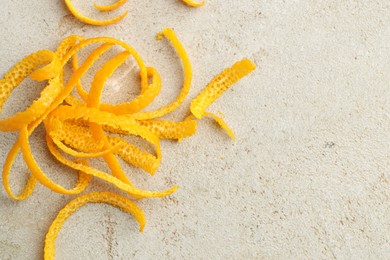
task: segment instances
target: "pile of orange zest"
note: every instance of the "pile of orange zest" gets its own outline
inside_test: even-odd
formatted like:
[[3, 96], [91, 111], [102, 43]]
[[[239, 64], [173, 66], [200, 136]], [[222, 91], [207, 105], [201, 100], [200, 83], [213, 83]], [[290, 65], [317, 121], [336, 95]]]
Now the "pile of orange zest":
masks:
[[200, 2], [195, 1], [191, 0], [182, 0], [183, 2], [189, 6], [195, 7], [199, 7], [204, 5], [206, 3], [203, 0]]
[[[161, 117], [173, 112], [182, 104], [189, 92], [192, 80], [192, 67], [186, 51], [172, 29], [164, 29], [156, 38], [166, 38], [173, 46], [182, 62], [184, 78], [182, 88], [174, 101], [156, 110], [150, 111], [143, 111], [159, 94], [162, 84], [161, 77], [155, 68], [147, 67], [135, 49], [123, 42], [112, 38], [104, 37], [85, 39], [79, 36], [71, 36], [63, 40], [55, 52], [45, 50], [39, 51], [25, 58], [10, 70], [0, 82], [0, 110], [13, 90], [28, 76], [37, 81], [48, 81], [39, 98], [25, 111], [0, 121], [0, 131], [19, 131], [19, 137], [9, 152], [3, 167], [3, 185], [8, 195], [15, 200], [24, 200], [31, 195], [38, 181], [56, 193], [73, 195], [79, 194], [85, 190], [94, 176], [118, 188], [134, 198], [152, 198], [168, 196], [177, 190], [177, 185], [164, 191], [150, 191], [140, 189], [134, 186], [120, 164], [119, 158], [153, 175], [157, 171], [162, 159], [160, 139], [169, 139], [180, 140], [194, 135], [197, 128], [195, 117], [199, 119], [203, 116], [211, 117], [234, 139], [234, 135], [223, 119], [204, 110], [234, 83], [254, 69], [254, 64], [248, 60], [243, 60], [223, 72], [212, 81], [191, 104], [191, 115], [181, 122], [160, 119]], [[61, 211], [51, 226], [45, 241], [45, 259], [55, 259], [54, 243], [62, 224], [78, 207], [91, 202], [99, 202], [112, 204], [134, 215], [141, 225], [141, 231], [145, 223], [142, 211], [130, 200], [115, 194], [102, 192], [85, 195], [75, 199]], [[46, 143], [49, 151], [59, 162], [78, 172], [78, 179], [73, 188], [66, 188], [52, 181], [40, 168], [33, 155], [29, 141], [29, 137], [42, 122], [46, 130]], [[131, 101], [120, 104], [112, 104], [100, 103], [105, 83], [129, 57], [133, 57], [139, 67], [140, 85], [140, 95]], [[11, 190], [9, 176], [13, 164], [20, 150], [31, 174], [21, 193], [17, 196]], [[125, 49], [104, 63], [97, 71], [92, 81], [90, 90], [86, 91], [80, 82], [96, 62], [115, 45]], [[124, 139], [124, 136], [136, 136], [153, 145], [154, 153], [147, 152]], [[105, 172], [90, 166], [89, 160], [102, 157], [112, 173]], [[87, 47], [96, 44], [101, 44], [90, 52], [82, 64], [78, 65], [78, 53]], [[65, 83], [65, 65], [71, 62], [73, 66], [73, 72]], [[71, 95], [75, 88], [80, 98]]]
[[132, 215], [140, 225], [140, 231], [142, 232], [144, 228], [145, 224], [145, 217], [143, 212], [135, 203], [128, 199], [119, 195], [113, 193], [105, 192], [95, 192], [80, 196], [73, 200], [61, 210], [55, 219], [52, 223], [46, 236], [44, 250], [44, 260], [55, 260], [55, 242], [60, 231], [65, 221], [75, 212], [81, 207], [89, 203], [103, 203], [111, 205], [117, 207], [123, 211]]
[[96, 4], [95, 2], [94, 6], [95, 8], [101, 11], [111, 11], [115, 10], [126, 3], [128, 1], [126, 0], [118, 0], [117, 2], [111, 5], [104, 6]]
[[[106, 20], [99, 20], [93, 19], [79, 13], [73, 5], [71, 1], [72, 0], [65, 0], [65, 2], [70, 12], [78, 19], [83, 22], [87, 24], [98, 26], [105, 26], [109, 25], [114, 24], [120, 21], [125, 17], [127, 16], [128, 12], [128, 10], [126, 11], [122, 14], [114, 18]], [[122, 3], [118, 6], [114, 6], [112, 10], [113, 10], [125, 3]], [[95, 5], [96, 8], [101, 8], [105, 9], [106, 7], [101, 6], [97, 6]], [[112, 6], [107, 6], [109, 7], [107, 8], [112, 8]], [[101, 10], [104, 11], [110, 11], [108, 10]], [[121, 2], [123, 1], [118, 1]]]

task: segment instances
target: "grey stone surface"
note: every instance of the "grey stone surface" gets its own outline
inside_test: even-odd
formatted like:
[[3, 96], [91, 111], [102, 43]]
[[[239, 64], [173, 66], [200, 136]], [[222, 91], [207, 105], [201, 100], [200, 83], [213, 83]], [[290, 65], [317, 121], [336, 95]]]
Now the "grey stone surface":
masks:
[[[64, 226], [57, 241], [57, 259], [348, 259], [390, 259], [390, 206], [389, 202], [390, 136], [390, 61], [390, 4], [383, 0], [360, 1], [348, 0], [313, 1], [209, 0], [204, 8], [190, 9], [176, 0], [159, 0], [130, 1], [120, 10], [129, 9], [129, 16], [120, 23], [107, 27], [92, 27], [76, 21], [67, 10], [62, 0], [40, 1], [3, 1], [0, 18], [0, 70], [2, 75], [17, 61], [29, 53], [44, 48], [53, 49], [63, 37], [74, 33], [89, 37], [106, 35], [122, 39], [136, 48], [148, 64], [157, 68], [162, 76], [164, 85], [161, 97], [154, 104], [154, 108], [167, 103], [178, 93], [182, 79], [181, 65], [167, 41], [157, 42], [153, 37], [164, 27], [173, 27], [190, 55], [194, 70], [194, 79], [189, 97], [175, 118], [182, 118], [187, 110], [189, 102], [218, 72], [244, 57], [252, 58], [258, 66], [257, 71], [237, 84], [211, 107], [211, 111], [222, 110], [238, 138], [233, 143], [210, 120], [200, 122], [197, 135], [181, 143], [163, 142], [163, 162], [156, 175], [152, 177], [129, 166], [124, 166], [139, 187], [157, 190], [177, 184], [181, 187], [175, 195], [162, 199], [143, 200], [139, 202], [148, 217], [144, 233], [139, 233], [137, 223], [129, 216], [108, 205], [87, 205], [70, 218]], [[12, 202], [0, 188], [0, 259], [42, 259], [44, 237], [51, 222], [62, 207], [74, 197], [56, 194], [39, 185], [31, 198], [22, 202]], [[51, 178], [68, 187], [75, 182], [75, 174], [67, 168], [57, 165], [45, 148], [43, 128], [38, 130], [31, 139], [34, 155]], [[40, 88], [29, 81], [13, 93], [3, 112], [2, 117], [25, 108], [27, 103], [39, 94]], [[28, 172], [20, 157], [12, 174], [13, 189], [20, 190]], [[138, 92], [123, 85], [120, 92], [111, 80], [112, 91], [105, 92], [105, 98], [122, 101]], [[0, 134], [0, 162], [4, 161], [6, 153], [15, 139], [16, 134]], [[86, 14], [99, 17], [91, 7], [93, 1], [74, 1], [76, 6]], [[94, 181], [88, 190], [118, 190], [100, 181]]]

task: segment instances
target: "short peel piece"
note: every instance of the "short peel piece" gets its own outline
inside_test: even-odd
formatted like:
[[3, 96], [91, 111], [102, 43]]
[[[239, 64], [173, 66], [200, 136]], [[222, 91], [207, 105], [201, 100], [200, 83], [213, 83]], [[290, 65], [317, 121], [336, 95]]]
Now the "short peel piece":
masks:
[[212, 80], [191, 103], [190, 109], [192, 114], [197, 118], [201, 119], [205, 112], [208, 107], [214, 102], [227, 90], [235, 83], [247, 75], [254, 70], [256, 66], [253, 62], [248, 59], [244, 59], [234, 64], [231, 68], [226, 69]]
[[182, 0], [183, 2], [189, 6], [194, 7], [199, 7], [204, 5], [205, 4], [204, 0], [203, 0], [199, 2], [200, 1], [186, 0]]
[[126, 0], [119, 0], [115, 3], [110, 5], [99, 5], [95, 3], [94, 6], [94, 7], [100, 11], [104, 11], [103, 12], [107, 11], [111, 11], [115, 10], [126, 3], [128, 1]]

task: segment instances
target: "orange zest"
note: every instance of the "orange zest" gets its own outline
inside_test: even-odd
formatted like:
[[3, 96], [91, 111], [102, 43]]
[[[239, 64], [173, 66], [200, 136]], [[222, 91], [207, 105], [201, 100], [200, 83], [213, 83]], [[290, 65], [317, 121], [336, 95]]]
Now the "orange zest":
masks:
[[201, 119], [205, 112], [208, 107], [214, 102], [227, 90], [235, 83], [247, 75], [251, 72], [256, 68], [255, 64], [251, 61], [247, 59], [244, 59], [234, 64], [231, 68], [226, 69], [221, 73], [214, 78], [201, 92], [196, 98], [192, 101], [190, 109], [192, 113], [196, 118]]
[[118, 0], [117, 2], [111, 5], [103, 6], [104, 5], [99, 5], [95, 3], [94, 6], [97, 9], [101, 11], [111, 11], [115, 10], [123, 5], [128, 1], [126, 0]]
[[[152, 175], [156, 173], [162, 160], [161, 139], [181, 140], [196, 134], [197, 120], [206, 116], [214, 119], [234, 141], [235, 135], [222, 118], [206, 110], [217, 98], [233, 84], [256, 68], [255, 64], [246, 59], [235, 64], [212, 80], [202, 92], [192, 102], [190, 108], [191, 115], [183, 121], [166, 120], [161, 117], [173, 112], [183, 103], [189, 92], [192, 81], [192, 66], [186, 51], [173, 30], [165, 28], [156, 38], [166, 38], [177, 52], [183, 67], [183, 81], [181, 89], [175, 100], [156, 110], [144, 111], [160, 92], [163, 83], [157, 69], [146, 65], [136, 50], [122, 41], [107, 37], [85, 39], [79, 36], [70, 36], [62, 41], [55, 52], [42, 50], [29, 55], [13, 67], [0, 81], [0, 112], [3, 105], [8, 99], [12, 91], [21, 84], [24, 79], [29, 76], [36, 81], [48, 81], [46, 86], [38, 99], [33, 102], [29, 108], [10, 117], [0, 120], [0, 132], [19, 131], [19, 137], [9, 152], [4, 163], [2, 175], [3, 185], [8, 195], [14, 200], [24, 200], [30, 196], [38, 182], [56, 193], [74, 195], [82, 193], [88, 186], [94, 177], [114, 186], [135, 199], [167, 197], [179, 188], [175, 186], [162, 191], [153, 191], [137, 188], [130, 180], [128, 174], [120, 164], [120, 159]], [[133, 215], [140, 224], [141, 232], [145, 224], [145, 218], [141, 209], [131, 200], [113, 193], [102, 192], [83, 195], [73, 200], [61, 210], [48, 231], [45, 242], [45, 259], [55, 259], [55, 241], [64, 222], [80, 207], [88, 203], [105, 203], [113, 205]], [[41, 168], [35, 159], [30, 145], [29, 138], [38, 126], [43, 123], [46, 131], [46, 143], [49, 151], [58, 162], [74, 170], [78, 175], [78, 180], [72, 188], [66, 188], [50, 179]], [[140, 86], [140, 94], [133, 99], [121, 104], [102, 103], [102, 94], [107, 82], [119, 67], [126, 65], [125, 61], [130, 57], [134, 58], [139, 68]], [[20, 151], [31, 174], [21, 193], [17, 195], [11, 190], [10, 177], [12, 166]], [[93, 77], [90, 90], [86, 91], [80, 81], [90, 72], [92, 66], [110, 51], [114, 50], [114, 46], [122, 49], [99, 68]], [[90, 161], [101, 157], [109, 168], [109, 173], [91, 166]], [[126, 139], [127, 136], [138, 137], [154, 148], [149, 150], [142, 148]], [[98, 45], [94, 50], [90, 51], [83, 63], [79, 64], [78, 53], [93, 45]], [[119, 1], [110, 6], [96, 6], [103, 11], [116, 9], [127, 1]], [[64, 68], [71, 62], [73, 71], [69, 76]], [[77, 91], [78, 97], [72, 94], [73, 90]]]
[[47, 234], [45, 239], [44, 254], [44, 260], [55, 260], [55, 242], [60, 231], [63, 225], [68, 218], [81, 207], [89, 203], [103, 203], [111, 205], [116, 207], [127, 213], [131, 214], [140, 225], [140, 231], [142, 232], [144, 228], [145, 224], [145, 217], [143, 212], [135, 203], [131, 201], [126, 198], [116, 194], [107, 192], [95, 192], [80, 196], [73, 200], [62, 209], [52, 223]]
[[199, 7], [204, 5], [206, 3], [202, 0], [201, 2], [190, 0], [182, 0], [183, 2], [189, 6], [194, 7]]

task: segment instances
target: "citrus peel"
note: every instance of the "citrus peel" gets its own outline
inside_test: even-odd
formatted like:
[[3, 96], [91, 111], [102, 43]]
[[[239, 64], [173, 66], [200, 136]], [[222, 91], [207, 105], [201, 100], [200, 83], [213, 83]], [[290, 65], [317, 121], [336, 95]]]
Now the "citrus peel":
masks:
[[[162, 159], [160, 139], [182, 139], [196, 134], [197, 123], [194, 118], [199, 119], [203, 116], [212, 117], [234, 140], [234, 134], [222, 118], [214, 114], [206, 112], [206, 108], [234, 83], [254, 69], [255, 65], [248, 60], [244, 60], [227, 69], [211, 82], [191, 104], [192, 115], [180, 122], [160, 119], [164, 116], [176, 110], [184, 101], [189, 92], [192, 80], [192, 66], [185, 50], [173, 30], [165, 28], [156, 38], [165, 37], [173, 46], [182, 62], [183, 70], [183, 85], [175, 100], [158, 109], [150, 111], [143, 111], [158, 95], [162, 86], [160, 74], [152, 67], [147, 67], [135, 49], [123, 42], [112, 38], [104, 37], [85, 39], [79, 36], [71, 36], [63, 40], [55, 52], [44, 50], [31, 55], [15, 66], [0, 82], [0, 106], [7, 100], [10, 94], [28, 75], [38, 81], [48, 81], [38, 100], [34, 101], [31, 107], [37, 106], [34, 110], [19, 117], [6, 118], [0, 121], [0, 131], [19, 131], [19, 137], [9, 152], [3, 168], [3, 184], [8, 195], [15, 200], [23, 200], [31, 195], [38, 181], [53, 191], [62, 194], [79, 194], [85, 190], [94, 176], [118, 188], [134, 198], [154, 198], [168, 196], [177, 190], [177, 186], [161, 191], [151, 191], [138, 188], [132, 184], [119, 162], [119, 158], [154, 175]], [[87, 203], [100, 202], [114, 205], [132, 214], [139, 222], [142, 230], [145, 223], [143, 213], [131, 200], [112, 193], [93, 193], [78, 197], [67, 205], [59, 214], [52, 224], [47, 235], [45, 245], [45, 259], [53, 259], [55, 254], [54, 247], [55, 240], [64, 221], [78, 208]], [[68, 189], [56, 183], [47, 176], [35, 160], [28, 138], [42, 122], [46, 130], [46, 142], [48, 149], [57, 161], [78, 172], [78, 180], [73, 188]], [[139, 68], [140, 84], [140, 94], [131, 101], [120, 104], [101, 103], [103, 91], [106, 82], [114, 73], [130, 57], [134, 58]], [[19, 195], [15, 195], [11, 189], [9, 177], [13, 164], [20, 150], [31, 174], [25, 186]], [[86, 92], [81, 83], [81, 79], [88, 74], [92, 66], [110, 49], [115, 45], [123, 48], [123, 50], [103, 64], [94, 75], [90, 90]], [[154, 147], [154, 152], [148, 152], [126, 140], [124, 136], [137, 136]], [[90, 166], [89, 161], [95, 158], [103, 158], [111, 173], [106, 172]], [[91, 51], [82, 64], [78, 65], [78, 54], [92, 44], [101, 44], [97, 48]], [[73, 65], [73, 71], [65, 82], [63, 75], [67, 73], [64, 68], [71, 61]], [[75, 88], [81, 99], [71, 95]]]
[[[208, 112], [204, 112], [203, 115], [212, 119], [220, 126], [233, 141], [235, 141], [236, 138], [234, 133], [233, 131], [227, 124], [223, 118], [213, 113]], [[194, 122], [196, 118], [193, 114], [188, 115], [184, 121], [185, 122]], [[181, 142], [182, 138], [178, 138], [177, 138], [179, 142], [180, 140]]]
[[182, 0], [183, 2], [189, 6], [194, 7], [199, 7], [204, 5], [206, 3], [203, 0], [200, 2], [195, 1], [191, 0]]
[[191, 103], [190, 109], [192, 114], [197, 118], [201, 119], [207, 108], [214, 102], [227, 90], [235, 83], [253, 71], [256, 67], [254, 63], [248, 59], [244, 59], [234, 64], [231, 68], [226, 69], [214, 78], [201, 92]]
[[104, 5], [99, 5], [95, 3], [94, 6], [97, 9], [101, 11], [111, 11], [115, 10], [126, 3], [128, 1], [126, 0], [119, 0], [115, 3], [110, 5], [102, 6]]
[[116, 207], [122, 210], [123, 212], [131, 214], [140, 225], [140, 232], [142, 232], [146, 223], [144, 214], [142, 210], [133, 202], [122, 196], [113, 193], [105, 192], [95, 192], [80, 196], [76, 198], [67, 204], [59, 213], [55, 219], [52, 223], [45, 238], [44, 255], [45, 260], [55, 260], [55, 242], [60, 231], [63, 225], [68, 218], [81, 207], [89, 203], [103, 203], [111, 205]]
[[[53, 100], [53, 96], [55, 97], [58, 93], [60, 88], [59, 84], [60, 84], [58, 76], [60, 72], [60, 61], [58, 56], [54, 52], [47, 50], [42, 50], [28, 56], [14, 66], [4, 77], [0, 82], [0, 112], [3, 105], [9, 97], [11, 93], [28, 75], [35, 80], [40, 81], [51, 79], [48, 85], [41, 93], [40, 98], [34, 101], [29, 108], [22, 112], [18, 112], [13, 116], [6, 119], [0, 120], [0, 131], [18, 131], [20, 127], [29, 124], [41, 115], [47, 107]], [[37, 69], [38, 67], [44, 65], [44, 67]]]

